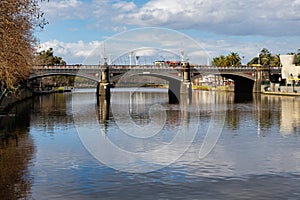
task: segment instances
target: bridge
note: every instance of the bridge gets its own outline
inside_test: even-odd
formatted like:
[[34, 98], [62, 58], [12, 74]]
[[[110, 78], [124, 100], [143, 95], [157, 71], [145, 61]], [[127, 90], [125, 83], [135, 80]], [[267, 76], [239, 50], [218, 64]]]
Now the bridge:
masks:
[[82, 77], [94, 81], [98, 84], [97, 93], [101, 96], [110, 97], [110, 88], [111, 84], [116, 84], [120, 78], [136, 76], [150, 76], [160, 78], [169, 81], [169, 100], [174, 99], [175, 102], [179, 100], [181, 94], [191, 94], [191, 82], [201, 77], [208, 75], [219, 75], [234, 80], [235, 85], [234, 89], [235, 93], [244, 93], [261, 92], [261, 85], [264, 80], [269, 79], [274, 75], [280, 76], [281, 68], [279, 67], [249, 67], [245, 66], [231, 67], [218, 67], [195, 65], [191, 65], [187, 62], [183, 62], [179, 65], [174, 66], [164, 65], [109, 65], [106, 63], [103, 65], [77, 65], [55, 66], [33, 66], [30, 80], [36, 79], [49, 76], [61, 75]]

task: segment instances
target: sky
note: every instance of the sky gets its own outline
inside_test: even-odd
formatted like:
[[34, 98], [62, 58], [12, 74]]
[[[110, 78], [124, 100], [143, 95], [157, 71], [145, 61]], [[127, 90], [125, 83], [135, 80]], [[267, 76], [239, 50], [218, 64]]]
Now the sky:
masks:
[[140, 0], [51, 0], [40, 5], [46, 19], [50, 23], [42, 30], [38, 30], [34, 33], [39, 40], [38, 51], [53, 48], [54, 54], [61, 57], [69, 64], [97, 64], [107, 57], [109, 62], [118, 64], [130, 57], [130, 51], [135, 58], [139, 57], [140, 61], [150, 59], [172, 59], [171, 54], [182, 55], [184, 51], [184, 57], [197, 64], [208, 64], [212, 58], [222, 55], [227, 55], [231, 52], [237, 52], [242, 59], [242, 63], [245, 64], [258, 54], [263, 48], [267, 48], [272, 54], [284, 54], [292, 52], [297, 52], [300, 47], [300, 0], [250, 0], [246, 1], [238, 0]]

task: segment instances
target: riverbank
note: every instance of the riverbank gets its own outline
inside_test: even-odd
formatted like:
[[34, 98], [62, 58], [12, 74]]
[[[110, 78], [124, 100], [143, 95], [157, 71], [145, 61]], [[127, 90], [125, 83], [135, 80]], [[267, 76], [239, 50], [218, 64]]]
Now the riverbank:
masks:
[[280, 86], [277, 84], [270, 84], [272, 85], [263, 86], [261, 87], [265, 90], [262, 90], [262, 94], [271, 95], [291, 96], [300, 96], [300, 87], [298, 86]]
[[228, 86], [216, 86], [216, 87], [205, 85], [201, 86], [193, 85], [192, 88], [193, 90], [197, 90], [212, 91], [225, 91], [232, 92], [234, 91], [234, 87]]
[[8, 114], [9, 111], [11, 107], [12, 107], [16, 104], [22, 101], [30, 98], [33, 97], [33, 93], [30, 89], [25, 87], [25, 88], [18, 89], [18, 91], [16, 92], [7, 92], [4, 97], [5, 98], [1, 99], [0, 106], [0, 114], [3, 115]]
[[296, 93], [286, 92], [274, 92], [268, 91], [270, 92], [262, 92], [262, 94], [270, 95], [274, 95], [287, 96], [300, 96], [300, 93]]
[[72, 92], [73, 88], [59, 87], [54, 89], [49, 90], [33, 91], [33, 94], [36, 95], [42, 95], [46, 94], [59, 93], [68, 92]]

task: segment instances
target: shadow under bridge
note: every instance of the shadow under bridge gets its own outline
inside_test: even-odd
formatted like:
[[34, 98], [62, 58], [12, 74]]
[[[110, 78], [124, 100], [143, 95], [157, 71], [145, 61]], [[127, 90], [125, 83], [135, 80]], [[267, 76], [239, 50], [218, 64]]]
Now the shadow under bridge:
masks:
[[[110, 81], [117, 87], [122, 87], [127, 84], [123, 84], [128, 80], [134, 81], [134, 77], [153, 77], [162, 79], [168, 81], [168, 89], [169, 103], [178, 103], [180, 100], [181, 89], [182, 79], [182, 72], [176, 70], [165, 72], [164, 72], [160, 70], [156, 71], [157, 70], [153, 71], [149, 70], [147, 71], [135, 70], [133, 69], [123, 74], [115, 75], [114, 74], [111, 78], [110, 76]], [[136, 86], [142, 86], [147, 83], [145, 81], [144, 83], [140, 82], [142, 83], [137, 83]]]
[[202, 73], [191, 77], [192, 82], [193, 81], [204, 76], [211, 75], [219, 75], [228, 79], [232, 79], [234, 82], [234, 93], [246, 93], [251, 94], [254, 92], [256, 92], [256, 80], [255, 76], [251, 74], [247, 74], [242, 72], [217, 72], [215, 73]]

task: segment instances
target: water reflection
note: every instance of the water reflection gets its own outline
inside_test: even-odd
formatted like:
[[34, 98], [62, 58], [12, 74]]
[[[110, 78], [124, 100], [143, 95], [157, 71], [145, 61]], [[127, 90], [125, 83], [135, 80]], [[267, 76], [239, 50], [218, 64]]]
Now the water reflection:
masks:
[[[91, 154], [102, 162], [114, 168], [132, 172], [137, 170], [145, 172], [160, 168], [169, 164], [180, 156], [190, 144], [197, 131], [197, 119], [191, 124], [185, 117], [184, 105], [168, 105], [167, 93], [140, 92], [136, 91], [132, 92], [124, 92], [120, 91], [112, 94], [111, 110], [112, 118], [108, 123], [103, 122], [103, 114], [108, 112], [103, 110], [99, 111], [100, 126], [91, 121], [86, 124], [86, 119], [90, 116], [94, 116], [93, 104], [88, 103], [81, 107], [77, 102], [88, 101], [88, 99], [74, 95], [73, 106], [75, 124], [80, 137], [84, 144]], [[169, 119], [179, 123], [180, 125], [174, 133], [169, 126]], [[176, 114], [171, 116], [172, 112], [169, 112], [169, 106], [173, 106], [176, 110]], [[182, 117], [175, 119], [178, 112]], [[106, 133], [99, 133], [99, 128]], [[103, 128], [103, 124], [109, 125]], [[157, 156], [152, 155], [153, 153]]]
[[[164, 125], [159, 134], [149, 138], [137, 138], [123, 133], [117, 125], [115, 116], [112, 110], [112, 105], [122, 102], [129, 91], [117, 91], [119, 95], [116, 102], [108, 102], [100, 99], [98, 106], [94, 93], [74, 94], [56, 94], [38, 97], [31, 102], [24, 105], [24, 114], [19, 114], [14, 118], [1, 118], [0, 124], [2, 128], [0, 150], [0, 199], [16, 199], [20, 198], [47, 199], [155, 199], [163, 198], [170, 199], [178, 198], [185, 199], [234, 199], [287, 198], [297, 199], [299, 194], [300, 174], [299, 166], [300, 162], [299, 129], [299, 114], [300, 98], [262, 95], [253, 95], [252, 99], [239, 97], [239, 101], [233, 93], [194, 91], [192, 101], [178, 104], [169, 104], [167, 91], [158, 89], [132, 92], [130, 96], [130, 102], [126, 108], [129, 112], [129, 116], [137, 126], [145, 127], [153, 120], [165, 120]], [[84, 149], [74, 127], [74, 114], [79, 123], [83, 125], [87, 134], [103, 134], [102, 140], [96, 142], [106, 154], [108, 159], [137, 164], [129, 157], [115, 156], [107, 147], [107, 141], [111, 141], [123, 149], [137, 153], [154, 150], [171, 141], [180, 127], [186, 124], [198, 124], [196, 135], [190, 148], [175, 162], [166, 167], [156, 171], [144, 174], [126, 173], [112, 169], [96, 160]], [[223, 131], [214, 149], [203, 159], [199, 159], [198, 154], [212, 118], [212, 113], [221, 108], [226, 110]], [[162, 152], [144, 161], [144, 165], [161, 160], [167, 160], [185, 147], [188, 138], [181, 137], [178, 145], [166, 154]], [[95, 121], [103, 130], [94, 130], [92, 127]], [[72, 109], [72, 100], [74, 105], [80, 109]], [[184, 137], [190, 137], [188, 130]], [[162, 107], [155, 107], [156, 103]], [[199, 112], [195, 112], [196, 107]]]
[[53, 130], [56, 126], [63, 125], [71, 123], [73, 123], [71, 110], [70, 110], [66, 108], [70, 107], [70, 103], [72, 95], [68, 93], [62, 94], [64, 93], [56, 93], [58, 94], [40, 96], [36, 96], [34, 100], [34, 104], [32, 110], [32, 115], [31, 126], [37, 126], [38, 128], [42, 128], [45, 133], [48, 129], [52, 129]]
[[284, 96], [262, 95], [256, 95], [254, 101], [255, 110], [253, 113], [253, 115], [256, 120], [258, 124], [258, 134], [262, 133], [265, 134], [270, 134], [271, 129], [277, 128], [282, 135], [293, 134], [299, 133], [299, 123], [300, 121], [299, 114], [300, 98], [296, 97]]
[[29, 166], [35, 150], [35, 147], [32, 139], [28, 133], [28, 129], [30, 120], [30, 115], [31, 101], [26, 101], [14, 107], [9, 111], [10, 115], [8, 116], [1, 116], [0, 119], [0, 195], [1, 199], [5, 199], [9, 200], [14, 199], [26, 199], [30, 192], [31, 188], [32, 180], [30, 177]]

